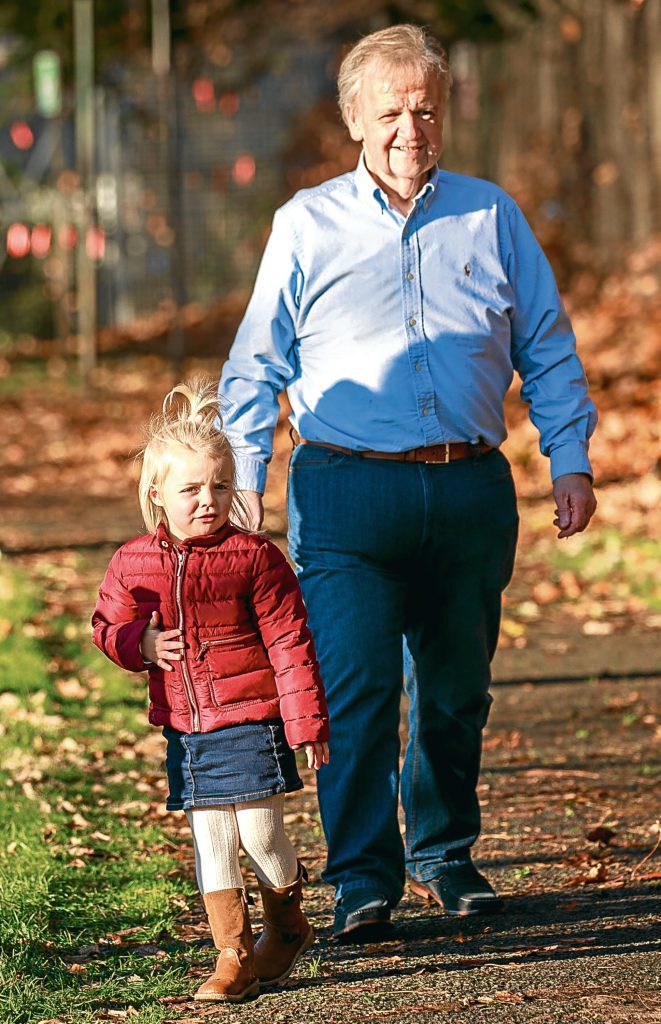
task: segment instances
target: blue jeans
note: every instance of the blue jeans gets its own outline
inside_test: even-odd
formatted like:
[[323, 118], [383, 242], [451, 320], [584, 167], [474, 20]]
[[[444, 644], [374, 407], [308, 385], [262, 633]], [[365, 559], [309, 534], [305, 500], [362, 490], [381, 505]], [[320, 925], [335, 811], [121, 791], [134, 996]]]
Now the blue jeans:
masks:
[[[481, 736], [489, 711], [490, 664], [497, 644], [502, 592], [512, 575], [518, 523], [515, 494], [508, 462], [499, 451], [441, 466], [362, 458], [315, 445], [298, 445], [292, 456], [288, 492], [289, 546], [304, 594], [330, 710], [330, 764], [318, 773], [319, 804], [329, 852], [324, 879], [336, 887], [338, 898], [351, 889], [377, 889], [394, 905], [402, 896], [405, 866], [420, 881], [434, 877], [445, 862], [466, 858], [479, 833], [480, 817], [476, 790], [481, 758]], [[406, 831], [405, 845], [398, 826], [400, 715], [403, 675], [403, 637], [413, 660], [406, 685], [409, 702], [409, 736], [400, 781]]]

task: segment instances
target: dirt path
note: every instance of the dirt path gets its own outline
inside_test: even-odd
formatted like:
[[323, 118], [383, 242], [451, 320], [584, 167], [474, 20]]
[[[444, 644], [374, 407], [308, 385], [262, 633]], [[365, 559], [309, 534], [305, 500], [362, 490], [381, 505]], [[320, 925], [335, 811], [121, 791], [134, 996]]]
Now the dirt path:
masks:
[[390, 1021], [525, 1022], [575, 1024], [661, 1021], [656, 994], [661, 966], [658, 906], [653, 887], [661, 872], [654, 858], [646, 859], [659, 837], [652, 762], [654, 751], [654, 700], [659, 680], [646, 680], [633, 686], [614, 680], [580, 685], [499, 686], [486, 740], [485, 763], [480, 792], [485, 824], [476, 859], [507, 898], [507, 912], [492, 919], [452, 921], [407, 892], [396, 913], [398, 931], [395, 941], [367, 948], [336, 947], [330, 941], [330, 894], [318, 877], [323, 861], [312, 791], [291, 800], [290, 825], [313, 875], [307, 903], [320, 939], [314, 951], [283, 990], [265, 994], [247, 1007], [200, 1012], [193, 1003], [181, 1003], [172, 1018], [184, 1024], [209, 1017], [247, 1024], [286, 1024], [303, 1021], [327, 1024]]
[[[384, 1021], [518, 1022], [524, 1024], [611, 1024], [661, 1021], [657, 1000], [661, 962], [658, 887], [661, 874], [658, 791], [659, 678], [597, 678], [575, 682], [496, 683], [493, 710], [485, 736], [483, 770], [479, 790], [484, 830], [476, 851], [476, 860], [507, 900], [506, 913], [490, 919], [451, 920], [407, 891], [396, 912], [397, 932], [394, 941], [364, 948], [338, 947], [331, 942], [332, 894], [320, 879], [325, 853], [311, 773], [304, 770], [305, 790], [288, 798], [287, 827], [311, 875], [305, 901], [319, 941], [285, 987], [240, 1007], [200, 1007], [185, 996], [168, 1002], [172, 1024], [199, 1024], [207, 1019], [248, 1024], [374, 1024]], [[76, 555], [74, 551], [49, 554], [49, 561], [77, 562], [78, 584], [62, 596], [69, 613], [82, 618], [111, 548]], [[150, 811], [172, 835], [182, 869], [192, 878], [194, 869], [180, 814], [162, 815], [162, 792], [154, 786]], [[207, 931], [199, 905], [180, 919], [176, 937], [190, 948], [208, 947]], [[155, 729], [139, 745], [142, 775], [156, 779], [162, 774], [163, 740]], [[191, 991], [209, 966], [190, 968]], [[19, 559], [30, 572], [44, 557], [36, 554]], [[512, 656], [528, 657], [530, 651], [513, 649]], [[406, 708], [402, 708], [402, 736], [406, 731]], [[256, 894], [254, 879], [247, 873], [248, 886]], [[252, 910], [258, 928], [261, 908]], [[548, 674], [543, 657], [538, 666]]]

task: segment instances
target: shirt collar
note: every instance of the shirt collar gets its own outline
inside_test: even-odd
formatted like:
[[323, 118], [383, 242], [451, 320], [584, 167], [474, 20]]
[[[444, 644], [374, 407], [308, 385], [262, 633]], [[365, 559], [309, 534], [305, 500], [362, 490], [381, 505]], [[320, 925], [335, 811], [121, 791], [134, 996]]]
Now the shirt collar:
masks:
[[[362, 198], [376, 200], [382, 208], [389, 206], [387, 196], [373, 178], [365, 164], [364, 153], [361, 153], [355, 173], [355, 181], [358, 194]], [[429, 179], [422, 187], [414, 199], [418, 200], [428, 194], [432, 197], [439, 185], [440, 170], [437, 164], [432, 169]]]

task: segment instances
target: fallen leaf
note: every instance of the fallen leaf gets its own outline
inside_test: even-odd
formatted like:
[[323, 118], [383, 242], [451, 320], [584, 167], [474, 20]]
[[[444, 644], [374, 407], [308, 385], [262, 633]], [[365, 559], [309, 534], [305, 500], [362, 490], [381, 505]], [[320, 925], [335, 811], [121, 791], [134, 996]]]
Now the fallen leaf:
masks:
[[524, 1002], [524, 996], [520, 995], [521, 994], [505, 991], [496, 991], [494, 994], [494, 999], [500, 1002], [511, 1003], [520, 1003]]
[[532, 593], [535, 601], [541, 605], [546, 605], [558, 600], [562, 597], [562, 590], [555, 584], [548, 580], [542, 580], [533, 587]]
[[585, 834], [588, 841], [597, 843], [601, 843], [605, 845], [609, 845], [616, 834], [613, 830], [605, 826], [601, 825], [592, 829]]
[[74, 677], [63, 679], [59, 679], [55, 681], [55, 687], [59, 695], [65, 699], [76, 700], [82, 700], [86, 698], [88, 694], [87, 688], [82, 685], [78, 679]]
[[588, 636], [604, 636], [612, 634], [614, 631], [614, 627], [613, 623], [607, 621], [593, 620], [588, 620], [582, 624], [582, 632]]

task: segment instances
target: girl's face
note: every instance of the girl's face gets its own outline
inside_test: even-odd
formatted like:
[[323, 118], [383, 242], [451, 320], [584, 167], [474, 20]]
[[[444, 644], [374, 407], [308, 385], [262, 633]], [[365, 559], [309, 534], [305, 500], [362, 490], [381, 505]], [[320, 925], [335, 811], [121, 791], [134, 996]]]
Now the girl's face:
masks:
[[232, 483], [229, 468], [205, 454], [195, 452], [183, 447], [177, 447], [170, 452], [170, 467], [160, 486], [153, 486], [150, 490], [150, 497], [154, 504], [163, 508], [167, 519], [168, 530], [173, 539], [179, 541], [198, 536], [206, 536], [214, 532], [227, 522], [232, 501]]

